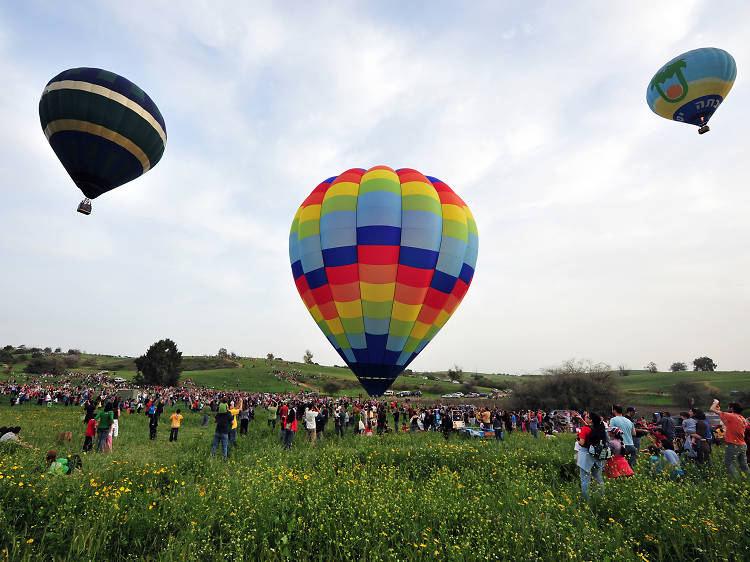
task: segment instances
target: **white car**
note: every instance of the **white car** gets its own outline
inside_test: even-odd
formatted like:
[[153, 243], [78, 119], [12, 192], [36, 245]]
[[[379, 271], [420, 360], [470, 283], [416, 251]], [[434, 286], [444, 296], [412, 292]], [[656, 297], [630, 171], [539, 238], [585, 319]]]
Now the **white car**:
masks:
[[394, 391], [392, 390], [387, 390], [382, 394], [385, 396], [394, 396]]
[[115, 383], [123, 383], [127, 382], [127, 380], [121, 377], [117, 377], [113, 379]]

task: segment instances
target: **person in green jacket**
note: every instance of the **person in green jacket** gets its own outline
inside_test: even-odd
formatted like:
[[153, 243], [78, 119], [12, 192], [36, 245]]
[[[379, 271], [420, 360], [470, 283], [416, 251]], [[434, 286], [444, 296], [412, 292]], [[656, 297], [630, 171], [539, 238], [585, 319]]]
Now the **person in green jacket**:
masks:
[[103, 452], [109, 432], [110, 428], [114, 420], [114, 416], [113, 407], [111, 402], [107, 402], [103, 411], [101, 411], [97, 414], [95, 419], [97, 423], [97, 452]]
[[277, 418], [277, 413], [278, 409], [276, 403], [272, 402], [267, 406], [268, 416], [268, 421], [267, 423], [270, 428], [272, 425], [274, 430], [276, 428]]

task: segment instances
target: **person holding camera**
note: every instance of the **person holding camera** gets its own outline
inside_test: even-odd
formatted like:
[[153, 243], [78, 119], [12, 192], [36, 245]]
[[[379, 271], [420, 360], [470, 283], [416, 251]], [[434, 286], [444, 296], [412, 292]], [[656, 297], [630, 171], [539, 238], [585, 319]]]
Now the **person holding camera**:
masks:
[[736, 476], [737, 464], [746, 477], [750, 474], [746, 453], [747, 453], [747, 446], [744, 439], [745, 430], [748, 425], [747, 421], [741, 414], [743, 409], [740, 403], [734, 402], [729, 404], [730, 412], [722, 412], [719, 406], [719, 399], [714, 399], [710, 410], [718, 414], [726, 428], [724, 440], [726, 445], [725, 456], [725, 465], [730, 477]]

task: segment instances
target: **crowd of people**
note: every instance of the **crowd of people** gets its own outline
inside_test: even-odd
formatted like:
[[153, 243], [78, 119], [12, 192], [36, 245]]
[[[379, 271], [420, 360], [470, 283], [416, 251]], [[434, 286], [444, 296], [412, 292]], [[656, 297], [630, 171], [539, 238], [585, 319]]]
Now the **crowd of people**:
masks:
[[[645, 453], [649, 460], [640, 466], [656, 476], [683, 478], [682, 464], [687, 460], [693, 461], [700, 471], [710, 462], [711, 448], [719, 441], [724, 441], [726, 470], [733, 476], [741, 472], [748, 474], [748, 446], [750, 442], [750, 428], [739, 404], [731, 403], [728, 412], [722, 412], [716, 401], [711, 408], [721, 419], [724, 434], [719, 436], [710, 426], [703, 411], [696, 408], [680, 413], [679, 424], [667, 411], [655, 414], [650, 422], [638, 415], [634, 408], [623, 409], [616, 404], [607, 417], [595, 412], [525, 410], [513, 411], [467, 404], [435, 404], [427, 406], [385, 397], [374, 399], [343, 397], [321, 397], [314, 393], [278, 394], [222, 391], [204, 387], [144, 387], [132, 392], [102, 376], [71, 373], [68, 378], [51, 380], [43, 378], [23, 382], [9, 381], [0, 383], [0, 394], [8, 396], [11, 406], [35, 401], [39, 406], [58, 404], [83, 407], [82, 420], [86, 427], [83, 451], [110, 452], [118, 435], [120, 417], [125, 414], [145, 414], [148, 418], [148, 439], [155, 440], [161, 417], [166, 408], [180, 407], [169, 416], [169, 442], [177, 441], [183, 418], [182, 409], [202, 414], [201, 427], [209, 426], [213, 416], [214, 434], [210, 452], [228, 458], [236, 444], [237, 434], [246, 434], [258, 411], [268, 427], [279, 430], [279, 443], [286, 450], [293, 446], [297, 432], [304, 429], [304, 440], [313, 446], [328, 433], [325, 427], [332, 424], [335, 437], [342, 438], [347, 434], [366, 436], [395, 432], [439, 431], [448, 440], [456, 426], [478, 428], [499, 442], [514, 431], [527, 432], [535, 438], [550, 437], [566, 432], [576, 432], [575, 461], [578, 466], [583, 494], [588, 496], [593, 480], [599, 489], [604, 483], [603, 475], [609, 478], [629, 477], [638, 467], [638, 457]], [[1, 428], [7, 434], [19, 435], [18, 428]], [[0, 441], [13, 438], [2, 435]]]

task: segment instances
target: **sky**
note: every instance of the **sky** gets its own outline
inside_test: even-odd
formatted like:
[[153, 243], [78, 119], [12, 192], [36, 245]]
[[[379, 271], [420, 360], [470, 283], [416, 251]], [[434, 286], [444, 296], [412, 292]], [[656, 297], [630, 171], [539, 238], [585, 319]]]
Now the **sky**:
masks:
[[[575, 357], [639, 370], [652, 360], [661, 369], [708, 354], [722, 371], [750, 369], [750, 283], [748, 159], [750, 42], [747, 38], [749, 3], [688, 1], [651, 3], [446, 1], [132, 2], [0, 2], [0, 124], [0, 344], [73, 347], [93, 353], [140, 355], [157, 339], [172, 338], [185, 355], [215, 354], [221, 346], [244, 356], [274, 355], [300, 361], [307, 348], [321, 364], [343, 364], [305, 308], [294, 286], [288, 255], [288, 231], [297, 208], [321, 180], [355, 167], [411, 167], [448, 183], [471, 208], [479, 230], [479, 251], [475, 276], [466, 297], [445, 326], [410, 366], [416, 370], [445, 370], [456, 364], [468, 372], [533, 373]], [[64, 69], [82, 66], [105, 68], [133, 80], [154, 99], [166, 121], [168, 140], [162, 161], [145, 175], [96, 199], [90, 217], [74, 212], [82, 196], [50, 149], [39, 123], [38, 102], [46, 82]], [[710, 134], [656, 116], [645, 103], [646, 86], [660, 66], [682, 52], [705, 46], [722, 47], [734, 56], [739, 71], [732, 91], [712, 119]]]

